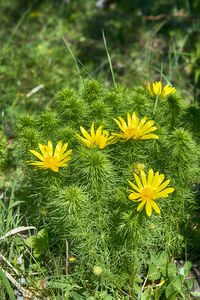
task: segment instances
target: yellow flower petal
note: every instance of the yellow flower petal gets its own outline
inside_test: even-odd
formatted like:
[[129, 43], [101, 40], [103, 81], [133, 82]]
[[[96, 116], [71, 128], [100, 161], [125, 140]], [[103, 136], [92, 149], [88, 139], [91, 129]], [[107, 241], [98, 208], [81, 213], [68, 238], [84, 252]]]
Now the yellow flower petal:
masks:
[[102, 133], [102, 130], [103, 126], [101, 126], [97, 129], [96, 134], [96, 141], [99, 142], [100, 142], [101, 137]]
[[152, 202], [148, 201], [146, 203], [146, 212], [148, 216], [151, 216], [152, 212], [152, 208], [151, 203]]
[[157, 197], [162, 198], [168, 197], [170, 193], [172, 193], [174, 190], [174, 188], [168, 188], [158, 193]]
[[68, 163], [67, 163], [70, 159], [67, 160], [66, 158], [66, 161], [59, 162], [57, 165], [59, 167], [63, 167], [68, 165]]
[[87, 140], [92, 141], [92, 138], [86, 130], [81, 126], [80, 125], [80, 129], [82, 134]]
[[138, 125], [138, 129], [141, 129], [146, 122], [147, 118], [146, 116], [143, 118], [142, 118]]
[[88, 140], [84, 138], [77, 134], [76, 134], [79, 139], [88, 147], [90, 148], [91, 146], [91, 141]]
[[48, 147], [47, 145], [46, 149], [48, 153], [48, 155], [53, 155], [53, 146], [51, 141], [48, 141]]
[[153, 180], [154, 174], [153, 170], [151, 169], [149, 170], [148, 179], [148, 185], [151, 185]]
[[137, 174], [135, 173], [133, 174], [137, 184], [139, 188], [139, 189], [143, 189], [142, 183], [141, 182]]
[[114, 119], [114, 120], [118, 126], [122, 131], [124, 130], [122, 126], [120, 121], [116, 119]]
[[140, 172], [143, 186], [145, 186], [147, 183], [145, 172], [142, 170]]
[[161, 94], [164, 98], [165, 97], [171, 94], [173, 94], [177, 91], [176, 90], [175, 88], [168, 85], [166, 85], [163, 90]]
[[60, 160], [63, 160], [64, 159], [72, 153], [72, 150], [69, 150], [64, 153], [60, 155]]
[[161, 184], [158, 188], [158, 192], [159, 192], [166, 188], [166, 187], [170, 182], [170, 180], [167, 180]]
[[60, 142], [62, 141], [58, 142], [55, 149], [54, 156], [56, 156], [60, 155], [62, 147], [62, 142]]
[[145, 140], [152, 139], [159, 139], [159, 137], [157, 135], [153, 134], [148, 134], [141, 137], [142, 141], [143, 140], [147, 139]]
[[147, 88], [149, 92], [153, 97], [154, 95], [154, 93], [153, 93], [149, 82], [147, 85]]
[[95, 135], [94, 127], [94, 123], [93, 121], [91, 128], [91, 137], [94, 137]]
[[58, 172], [58, 167], [57, 166], [54, 166], [50, 169], [53, 170], [51, 171]]
[[145, 134], [145, 135], [158, 129], [156, 128], [158, 127], [154, 126], [152, 127], [151, 127], [148, 129], [144, 131], [143, 130], [143, 134]]
[[153, 83], [153, 91], [155, 95], [160, 95], [162, 90], [162, 84], [159, 80], [159, 82]]
[[43, 157], [45, 157], [46, 153], [46, 147], [43, 145], [39, 143], [38, 145], [42, 154]]
[[128, 112], [127, 116], [128, 126], [132, 126], [132, 119], [130, 114]]
[[164, 174], [159, 174], [159, 185], [163, 182], [164, 178]]
[[132, 126], [133, 126], [137, 127], [139, 122], [139, 118], [137, 116], [135, 112], [132, 114]]
[[143, 201], [140, 201], [142, 202], [138, 205], [137, 210], [138, 211], [140, 211], [144, 206], [146, 202], [144, 199]]
[[34, 150], [29, 150], [31, 153], [42, 161], [44, 161], [44, 157], [38, 152]]
[[109, 134], [108, 130], [103, 130], [103, 136], [104, 134], [106, 138], [107, 136], [108, 138]]
[[119, 121], [120, 119], [122, 129], [123, 131], [127, 128], [127, 124], [126, 123], [122, 117], [118, 116]]
[[152, 181], [152, 186], [153, 188], [157, 188], [159, 185], [159, 172], [156, 172]]
[[128, 180], [129, 183], [132, 187], [134, 189], [138, 192], [141, 192], [141, 189], [140, 189], [130, 181]]
[[153, 126], [155, 122], [152, 120], [148, 121], [147, 123], [144, 123], [146, 124], [142, 126], [141, 130], [144, 132], [148, 129]]
[[162, 213], [160, 212], [160, 208], [159, 207], [155, 201], [151, 201], [151, 205], [156, 212], [158, 214]]
[[138, 193], [132, 193], [129, 195], [129, 199], [133, 201], [141, 197], [142, 196]]
[[31, 162], [28, 164], [38, 166], [43, 166], [43, 162]]
[[61, 151], [62, 154], [65, 152], [68, 146], [68, 143], [65, 143], [62, 148]]

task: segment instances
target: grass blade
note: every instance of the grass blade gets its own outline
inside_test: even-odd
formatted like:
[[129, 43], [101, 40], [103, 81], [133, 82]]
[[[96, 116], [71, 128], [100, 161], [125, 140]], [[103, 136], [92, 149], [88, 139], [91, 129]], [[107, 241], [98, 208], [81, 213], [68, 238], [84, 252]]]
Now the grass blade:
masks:
[[75, 65], [76, 69], [81, 81], [81, 82], [84, 87], [84, 81], [82, 77], [81, 71], [79, 67], [78, 62], [76, 58], [73, 53], [73, 52], [70, 47], [67, 41], [63, 36], [62, 38], [64, 42], [67, 47], [67, 48], [71, 55], [75, 63]]
[[117, 86], [114, 73], [111, 59], [108, 49], [106, 40], [105, 35], [103, 29], [102, 31], [103, 38], [105, 49], [106, 51], [109, 64], [112, 77], [113, 83], [116, 89]]
[[14, 300], [16, 299], [12, 288], [9, 281], [2, 270], [0, 268], [0, 277], [3, 283], [3, 287], [4, 286], [6, 290], [10, 300]]

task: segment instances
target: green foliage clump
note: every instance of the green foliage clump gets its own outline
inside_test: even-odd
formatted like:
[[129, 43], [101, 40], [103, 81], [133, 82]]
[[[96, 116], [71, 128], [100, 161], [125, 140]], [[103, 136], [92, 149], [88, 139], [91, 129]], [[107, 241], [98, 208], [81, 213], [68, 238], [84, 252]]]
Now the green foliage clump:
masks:
[[71, 89], [65, 89], [57, 94], [57, 105], [58, 111], [66, 121], [67, 122], [71, 121], [72, 125], [73, 123], [74, 122], [80, 122], [80, 121], [82, 118], [87, 112], [87, 108], [84, 104], [82, 99], [80, 99], [75, 90]]
[[199, 105], [195, 104], [192, 105], [187, 107], [183, 116], [183, 121], [186, 125], [186, 128], [193, 133], [197, 141], [199, 141], [200, 135], [200, 125], [199, 121], [200, 117], [200, 109]]
[[[169, 261], [165, 253], [162, 253], [155, 257], [153, 257], [148, 270], [148, 277], [152, 282], [151, 287], [147, 288], [144, 293], [145, 294], [150, 296], [148, 299], [151, 299], [151, 295], [155, 297], [155, 299], [177, 299], [177, 297], [184, 299], [187, 295], [189, 298], [189, 293], [192, 288], [194, 283], [194, 279], [189, 277], [190, 270], [192, 265], [189, 261], [182, 265], [178, 266], [173, 262]], [[160, 285], [155, 283], [160, 279]]]
[[[121, 86], [109, 89], [104, 88], [100, 83], [93, 80], [84, 82], [84, 86], [79, 92], [71, 89], [65, 89], [58, 94], [54, 111], [42, 113], [40, 116], [22, 117], [19, 123], [18, 151], [24, 171], [23, 188], [24, 212], [32, 224], [38, 226], [47, 226], [50, 239], [67, 240], [69, 245], [69, 253], [76, 257], [75, 270], [79, 281], [87, 288], [123, 289], [128, 292], [137, 293], [137, 288], [133, 283], [133, 278], [140, 272], [146, 270], [152, 259], [162, 251], [166, 254], [169, 259], [182, 253], [186, 242], [186, 234], [191, 212], [194, 208], [194, 196], [192, 190], [192, 185], [198, 173], [198, 147], [194, 139], [195, 133], [192, 127], [188, 129], [187, 122], [183, 122], [190, 108], [178, 93], [164, 98], [160, 98], [155, 110], [155, 98], [151, 97], [143, 86], [130, 89]], [[155, 122], [159, 139], [119, 141], [102, 149], [85, 147], [75, 134], [80, 134], [80, 125], [89, 132], [92, 122], [96, 123], [95, 128], [102, 125], [111, 132], [119, 131], [113, 119], [121, 116], [126, 119], [127, 113], [134, 113], [141, 119], [145, 116]], [[130, 187], [127, 180], [134, 181], [133, 172], [140, 174], [137, 168], [138, 163], [143, 164], [146, 175], [150, 169], [165, 174], [165, 178], [171, 180], [170, 187], [174, 187], [174, 192], [166, 199], [158, 199], [158, 204], [161, 209], [161, 215], [154, 214], [150, 217], [146, 216], [144, 209], [137, 213], [137, 203], [128, 199]], [[49, 169], [36, 169], [26, 162], [34, 159], [29, 149], [38, 150], [37, 142], [46, 145], [50, 139], [54, 146], [60, 141], [68, 144], [68, 148], [73, 150], [72, 157], [67, 167], [59, 168], [59, 172], [54, 172]]]
[[25, 240], [25, 244], [31, 249], [35, 258], [40, 259], [42, 255], [46, 254], [46, 253], [48, 250], [48, 234], [46, 230], [44, 229], [43, 229], [39, 231], [37, 235], [33, 235], [29, 237]]
[[0, 170], [4, 169], [8, 158], [8, 154], [7, 141], [2, 131], [0, 131]]

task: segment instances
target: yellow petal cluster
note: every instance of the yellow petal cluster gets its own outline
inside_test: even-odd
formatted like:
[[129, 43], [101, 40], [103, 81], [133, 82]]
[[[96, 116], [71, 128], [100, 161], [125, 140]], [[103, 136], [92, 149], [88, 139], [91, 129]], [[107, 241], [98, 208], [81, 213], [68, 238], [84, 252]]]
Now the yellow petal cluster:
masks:
[[60, 140], [57, 144], [54, 152], [53, 150], [53, 146], [51, 141], [49, 140], [47, 145], [38, 144], [38, 146], [40, 150], [40, 152], [38, 152], [34, 150], [29, 150], [31, 153], [39, 159], [39, 161], [33, 161], [29, 162], [29, 164], [37, 167], [43, 169], [50, 169], [55, 172], [59, 172], [59, 167], [63, 167], [67, 166], [70, 159], [71, 159], [70, 155], [71, 157], [72, 150], [70, 150], [66, 151], [68, 146], [68, 143], [63, 144]]
[[136, 163], [134, 166], [134, 172], [138, 174], [138, 172], [139, 174], [142, 169], [144, 172], [145, 167], [145, 164], [141, 163]]
[[103, 270], [100, 266], [95, 266], [94, 265], [93, 270], [94, 275], [99, 276], [102, 274]]
[[146, 116], [140, 120], [137, 116], [135, 112], [133, 112], [132, 115], [128, 113], [127, 116], [127, 122], [120, 116], [118, 116], [118, 120], [114, 119], [121, 131], [121, 133], [113, 133], [113, 135], [121, 139], [127, 140], [132, 139], [148, 140], [149, 139], [159, 139], [159, 137], [155, 134], [151, 133], [158, 129], [156, 128], [158, 127], [154, 126], [154, 121], [152, 120], [147, 121], [147, 117]]
[[108, 134], [110, 133], [106, 130], [103, 130], [103, 126], [98, 127], [98, 128], [95, 132], [94, 123], [93, 121], [89, 134], [81, 125], [80, 129], [83, 136], [83, 137], [77, 134], [78, 138], [83, 142], [83, 144], [89, 148], [92, 148], [97, 147], [100, 149], [102, 149], [106, 147], [107, 145], [112, 144], [115, 142], [114, 136]]
[[162, 198], [168, 197], [170, 193], [174, 192], [174, 188], [166, 188], [171, 180], [168, 180], [164, 181], [164, 174], [159, 174], [159, 171], [154, 174], [154, 170], [150, 169], [147, 176], [146, 176], [145, 172], [141, 170], [140, 173], [140, 179], [139, 176], [135, 173], [133, 174], [135, 179], [136, 184], [130, 181], [129, 182], [129, 183], [133, 189], [134, 190], [130, 190], [131, 194], [129, 195], [129, 199], [133, 201], [138, 202], [139, 204], [136, 211], [140, 211], [145, 205], [146, 210], [146, 214], [150, 217], [152, 213], [152, 209], [154, 209], [156, 213], [160, 214], [160, 209], [156, 202], [157, 199]]
[[171, 94], [177, 93], [176, 92], [176, 88], [172, 87], [167, 84], [168, 85], [162, 86], [162, 85], [161, 81], [156, 81], [156, 82], [151, 84], [149, 83], [147, 84], [147, 88], [149, 92], [152, 96], [158, 96], [165, 97], [170, 95]]

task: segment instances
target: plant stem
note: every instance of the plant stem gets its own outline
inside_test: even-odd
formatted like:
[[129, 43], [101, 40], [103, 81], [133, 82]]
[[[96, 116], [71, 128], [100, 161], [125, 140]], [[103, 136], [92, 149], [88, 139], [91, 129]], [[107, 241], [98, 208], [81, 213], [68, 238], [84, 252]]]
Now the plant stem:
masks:
[[153, 112], [153, 115], [155, 115], [157, 108], [159, 96], [158, 94], [155, 101]]

